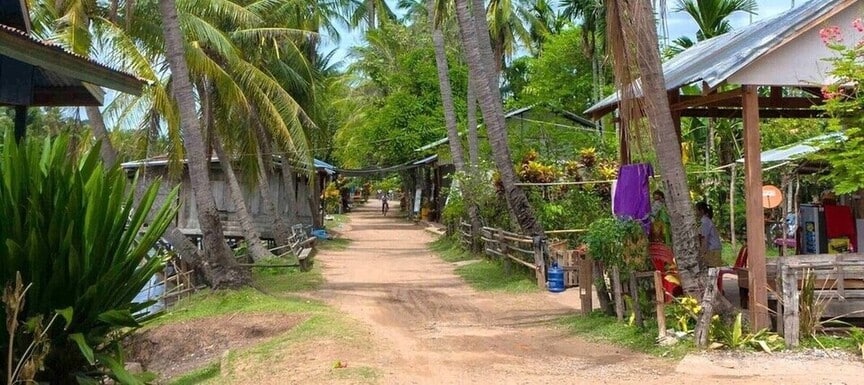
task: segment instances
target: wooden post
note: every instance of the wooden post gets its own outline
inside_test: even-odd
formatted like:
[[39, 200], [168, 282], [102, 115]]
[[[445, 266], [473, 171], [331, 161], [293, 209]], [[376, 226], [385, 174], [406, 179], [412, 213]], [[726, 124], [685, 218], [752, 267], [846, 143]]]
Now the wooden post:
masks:
[[619, 270], [617, 266], [613, 266], [612, 271], [612, 276], [613, 294], [614, 298], [615, 306], [616, 317], [618, 321], [623, 321], [624, 315], [624, 309], [622, 297], [622, 288], [620, 278], [620, 274]]
[[706, 287], [700, 302], [702, 305], [702, 311], [697, 321], [695, 340], [698, 347], [703, 348], [708, 347], [709, 333], [711, 319], [714, 313], [715, 296], [717, 295], [717, 287], [716, 282], [719, 272], [719, 268], [709, 268], [708, 273], [708, 286]]
[[799, 298], [797, 277], [794, 270], [784, 263], [780, 262], [780, 273], [782, 277], [782, 295], [784, 304], [782, 317], [784, 335], [784, 339], [787, 347], [793, 347], [798, 346], [799, 342], [800, 323], [799, 314]]
[[666, 336], [665, 302], [665, 295], [663, 285], [662, 272], [654, 270], [654, 279], [655, 295], [658, 330], [658, 338], [662, 338]]
[[15, 105], [14, 126], [14, 136], [17, 143], [19, 143], [25, 138], [26, 132], [26, 124], [28, 108], [26, 105]]
[[535, 276], [537, 280], [538, 287], [542, 289], [546, 287], [545, 266], [545, 261], [544, 254], [546, 241], [545, 236], [533, 236], [533, 246], [535, 270]]
[[507, 275], [511, 274], [512, 270], [512, 263], [507, 256], [508, 250], [508, 246], [504, 237], [503, 229], [498, 229], [497, 234], [497, 244], [499, 253], [502, 260], [505, 273]]
[[749, 300], [750, 320], [752, 330], [761, 330], [770, 326], [767, 303], [767, 284], [765, 251], [764, 214], [762, 204], [762, 179], [761, 148], [759, 126], [759, 104], [757, 87], [752, 85], [745, 85], [743, 93], [743, 113], [745, 156], [746, 213], [749, 274], [749, 288], [750, 296]]
[[733, 163], [731, 167], [731, 171], [729, 199], [730, 234], [731, 240], [732, 250], [734, 251], [738, 250], [737, 244], [735, 226], [735, 193], [737, 170], [737, 164]]
[[640, 328], [644, 327], [643, 319], [640, 307], [639, 308], [638, 291], [638, 284], [635, 272], [630, 271], [629, 276], [629, 285], [630, 293], [632, 300], [632, 309], [634, 313], [636, 325]]
[[579, 278], [578, 283], [580, 290], [581, 309], [583, 315], [586, 315], [593, 311], [593, 292], [592, 288], [593, 280], [593, 260], [590, 255], [586, 254], [580, 259], [581, 265], [579, 271]]

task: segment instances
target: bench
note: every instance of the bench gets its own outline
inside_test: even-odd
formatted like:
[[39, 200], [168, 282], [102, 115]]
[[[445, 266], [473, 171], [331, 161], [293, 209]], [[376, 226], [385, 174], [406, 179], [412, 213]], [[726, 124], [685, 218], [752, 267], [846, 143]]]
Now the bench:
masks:
[[297, 257], [300, 264], [301, 271], [309, 271], [313, 265], [312, 252], [316, 238], [308, 235], [304, 225], [299, 224], [292, 226], [292, 234], [289, 240], [290, 249], [294, 256]]

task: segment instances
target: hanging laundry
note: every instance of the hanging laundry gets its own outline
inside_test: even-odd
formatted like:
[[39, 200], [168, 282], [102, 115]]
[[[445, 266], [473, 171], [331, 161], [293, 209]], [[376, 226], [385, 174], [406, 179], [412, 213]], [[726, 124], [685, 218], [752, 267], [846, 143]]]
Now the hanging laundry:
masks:
[[637, 164], [625, 165], [620, 168], [615, 190], [613, 204], [615, 216], [619, 218], [627, 218], [636, 220], [642, 223], [647, 232], [650, 224], [649, 219], [649, 215], [651, 210], [649, 192], [649, 177], [653, 176], [653, 167], [649, 164]]

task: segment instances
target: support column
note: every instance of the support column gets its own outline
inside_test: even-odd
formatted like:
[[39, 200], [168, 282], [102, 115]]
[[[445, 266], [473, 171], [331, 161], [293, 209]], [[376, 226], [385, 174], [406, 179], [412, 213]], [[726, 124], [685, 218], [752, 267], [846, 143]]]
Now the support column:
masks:
[[20, 143], [24, 139], [26, 132], [26, 122], [28, 107], [25, 105], [15, 105], [14, 129], [14, 133], [16, 142]]
[[743, 111], [745, 162], [746, 214], [749, 279], [749, 299], [750, 323], [753, 331], [770, 327], [770, 321], [768, 316], [764, 221], [764, 214], [762, 204], [762, 184], [761, 143], [759, 128], [759, 104], [757, 87], [752, 85], [744, 85], [743, 90]]

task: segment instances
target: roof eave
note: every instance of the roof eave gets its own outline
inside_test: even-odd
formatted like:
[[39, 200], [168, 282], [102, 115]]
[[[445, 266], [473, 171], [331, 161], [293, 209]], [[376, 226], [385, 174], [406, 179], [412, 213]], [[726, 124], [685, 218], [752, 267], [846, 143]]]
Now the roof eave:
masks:
[[25, 35], [21, 35], [5, 29], [0, 29], [0, 54], [8, 57], [89, 83], [133, 95], [140, 95], [145, 81], [119, 71], [110, 69], [87, 60], [62, 51], [58, 48], [36, 43]]

